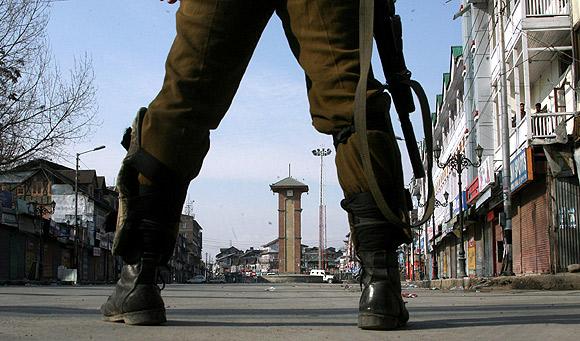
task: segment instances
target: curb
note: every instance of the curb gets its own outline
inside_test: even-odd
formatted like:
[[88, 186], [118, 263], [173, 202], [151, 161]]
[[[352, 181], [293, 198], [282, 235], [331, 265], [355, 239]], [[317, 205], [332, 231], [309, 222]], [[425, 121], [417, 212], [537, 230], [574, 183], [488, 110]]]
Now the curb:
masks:
[[414, 287], [431, 289], [450, 290], [462, 289], [465, 290], [495, 289], [532, 290], [580, 290], [580, 274], [570, 273], [565, 273], [561, 274], [529, 275], [515, 276], [476, 278], [450, 279], [443, 279], [403, 282], [403, 287]]

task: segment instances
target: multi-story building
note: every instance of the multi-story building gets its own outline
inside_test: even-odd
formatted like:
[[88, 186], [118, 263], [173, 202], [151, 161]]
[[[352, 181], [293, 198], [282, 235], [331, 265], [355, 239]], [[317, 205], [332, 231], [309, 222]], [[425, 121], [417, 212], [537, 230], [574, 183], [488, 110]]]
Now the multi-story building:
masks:
[[260, 268], [261, 273], [279, 273], [279, 239], [275, 239], [270, 242], [266, 244], [261, 246], [262, 250], [259, 260]]
[[[463, 248], [466, 252], [466, 267], [468, 276], [489, 276], [512, 270], [515, 274], [540, 273], [564, 271], [567, 265], [580, 262], [580, 233], [577, 227], [580, 192], [574, 166], [580, 155], [574, 151], [578, 133], [573, 124], [578, 123], [576, 86], [578, 79], [577, 49], [579, 1], [557, 0], [463, 0], [456, 17], [461, 18], [463, 30], [463, 47], [453, 47], [450, 73], [444, 75], [442, 95], [437, 96], [434, 118], [434, 144], [441, 149], [440, 162], [457, 152], [476, 162], [475, 147], [481, 144], [484, 153], [479, 167], [465, 166], [459, 189], [457, 174], [449, 167], [434, 170], [436, 197], [442, 202], [442, 193], [448, 192], [450, 200], [449, 206], [436, 208], [434, 220], [426, 226], [427, 247], [434, 247], [431, 257], [436, 269], [432, 273], [441, 277], [457, 277], [460, 228], [458, 224], [458, 197], [462, 196], [464, 204]], [[504, 150], [508, 151], [511, 176], [511, 244], [503, 213], [502, 187]], [[415, 184], [417, 194], [425, 197], [424, 184], [420, 181]], [[506, 87], [502, 89], [502, 62], [505, 66]], [[508, 125], [503, 124], [503, 107], [507, 107]], [[509, 137], [509, 144], [501, 138], [504, 131]], [[506, 93], [507, 101], [502, 103], [502, 91]], [[501, 37], [506, 44], [502, 55]]]
[[[13, 281], [31, 280], [42, 281], [55, 281], [59, 279], [59, 269], [76, 269], [76, 280], [80, 282], [110, 282], [116, 278], [118, 262], [111, 256], [112, 234], [105, 232], [105, 223], [107, 215], [116, 209], [117, 194], [106, 187], [104, 177], [97, 176], [94, 170], [79, 170], [78, 193], [78, 206], [75, 214], [75, 171], [61, 165], [44, 160], [35, 160], [0, 174], [0, 189], [3, 194], [3, 219], [0, 239], [3, 244], [0, 253], [0, 280]], [[78, 219], [78, 226], [75, 226], [75, 215]]]
[[240, 257], [245, 253], [233, 246], [232, 246], [228, 248], [220, 248], [220, 252], [216, 255], [215, 260], [215, 265], [214, 276], [224, 276], [227, 282], [241, 282], [240, 263]]
[[183, 283], [197, 275], [205, 274], [205, 267], [201, 259], [202, 233], [202, 229], [193, 216], [182, 214], [180, 220], [179, 229], [174, 250], [173, 255], [168, 264], [169, 272], [165, 280], [169, 282]]
[[203, 237], [202, 228], [198, 222], [196, 221], [194, 216], [182, 214], [180, 219], [179, 234], [183, 236], [186, 243], [186, 247], [185, 250], [187, 254], [187, 258], [186, 262], [187, 266], [188, 277], [192, 277], [196, 275], [203, 274], [202, 251], [202, 243]]

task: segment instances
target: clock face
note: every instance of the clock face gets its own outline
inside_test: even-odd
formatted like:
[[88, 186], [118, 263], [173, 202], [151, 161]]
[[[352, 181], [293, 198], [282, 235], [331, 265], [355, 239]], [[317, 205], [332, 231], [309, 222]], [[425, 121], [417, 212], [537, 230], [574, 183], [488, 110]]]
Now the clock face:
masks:
[[288, 197], [292, 197], [293, 195], [293, 190], [287, 190], [286, 192], [286, 196]]

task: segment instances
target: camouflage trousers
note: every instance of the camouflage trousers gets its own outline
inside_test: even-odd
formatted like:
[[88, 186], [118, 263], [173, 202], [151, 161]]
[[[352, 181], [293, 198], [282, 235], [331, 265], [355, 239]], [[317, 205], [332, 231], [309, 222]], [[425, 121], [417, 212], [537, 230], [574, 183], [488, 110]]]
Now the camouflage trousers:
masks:
[[[359, 75], [358, 30], [358, 1], [347, 0], [181, 0], [176, 19], [177, 33], [166, 62], [166, 74], [161, 91], [149, 106], [141, 127], [141, 148], [182, 177], [191, 181], [198, 175], [209, 148], [209, 131], [216, 129], [229, 108], [251, 56], [266, 25], [274, 13], [280, 18], [290, 49], [305, 73], [307, 91], [313, 127], [323, 134], [336, 135], [353, 125], [353, 103]], [[393, 210], [403, 209], [405, 200], [400, 154], [388, 114], [390, 98], [383, 90], [382, 84], [371, 76], [368, 80], [367, 105], [368, 136], [373, 166], [376, 174], [380, 174], [379, 184]], [[335, 160], [340, 184], [346, 196], [369, 191], [363, 172], [355, 133], [341, 143], [337, 144]], [[151, 184], [152, 180], [140, 175], [140, 182]], [[175, 210], [180, 211], [183, 200], [175, 203]], [[271, 129], [276, 129], [274, 121]]]

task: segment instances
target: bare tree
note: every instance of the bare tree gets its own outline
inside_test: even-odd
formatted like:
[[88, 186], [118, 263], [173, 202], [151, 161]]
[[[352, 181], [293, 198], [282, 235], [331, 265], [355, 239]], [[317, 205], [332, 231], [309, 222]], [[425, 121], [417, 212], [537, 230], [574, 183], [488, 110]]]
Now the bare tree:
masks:
[[52, 159], [62, 157], [64, 145], [86, 137], [95, 124], [96, 110], [94, 76], [90, 59], [86, 56], [76, 62], [66, 79], [53, 63], [46, 34], [50, 0], [0, 0], [0, 170], [5, 169], [34, 158], [47, 158]]

